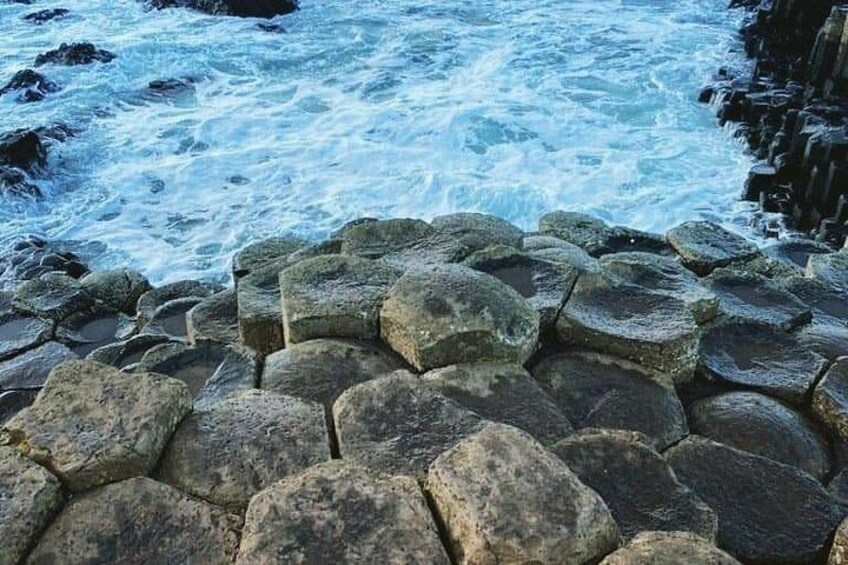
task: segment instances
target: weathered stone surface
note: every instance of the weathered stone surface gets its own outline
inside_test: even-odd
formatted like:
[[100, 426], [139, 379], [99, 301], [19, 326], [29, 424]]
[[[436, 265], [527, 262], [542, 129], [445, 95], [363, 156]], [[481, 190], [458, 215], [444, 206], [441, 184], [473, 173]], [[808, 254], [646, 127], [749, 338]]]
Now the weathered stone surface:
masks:
[[279, 274], [283, 265], [272, 263], [256, 270], [240, 279], [237, 290], [238, 324], [241, 343], [265, 355], [284, 348], [283, 319], [280, 298]]
[[4, 424], [19, 412], [33, 403], [37, 395], [38, 391], [33, 389], [26, 389], [22, 390], [13, 390], [0, 392], [0, 425]]
[[53, 324], [36, 318], [26, 317], [11, 313], [0, 314], [0, 359], [8, 359], [35, 347], [49, 339], [53, 329]]
[[718, 310], [718, 297], [712, 292], [704, 287], [697, 278], [676, 259], [653, 253], [634, 252], [630, 253], [619, 253], [604, 255], [599, 261], [604, 274], [610, 279], [620, 284], [629, 284], [638, 286], [650, 291], [682, 300], [688, 305], [697, 322], [701, 324], [714, 318]]
[[825, 440], [804, 416], [781, 403], [758, 393], [746, 392], [730, 392], [698, 401], [690, 408], [690, 425], [693, 432], [726, 445], [775, 460], [801, 469], [821, 480], [830, 472], [829, 448]]
[[598, 493], [608, 506], [623, 536], [628, 539], [643, 531], [688, 531], [710, 540], [714, 539], [717, 528], [716, 514], [693, 493], [679, 482], [668, 464], [647, 442], [647, 437], [635, 432], [616, 430], [588, 430], [580, 432], [556, 444], [552, 450], [584, 484]]
[[724, 272], [718, 270], [705, 280], [706, 286], [719, 297], [721, 314], [734, 321], [757, 323], [785, 330], [789, 330], [812, 321], [812, 313], [809, 307], [791, 293], [781, 289], [766, 278], [756, 275], [742, 275]]
[[201, 410], [217, 402], [231, 397], [254, 388], [257, 384], [259, 360], [254, 352], [241, 346], [224, 346], [217, 344], [202, 344], [196, 347], [189, 347], [183, 344], [171, 342], [156, 346], [147, 351], [141, 360], [134, 368], [134, 372], [147, 372], [164, 374], [184, 382], [193, 396], [195, 410]]
[[186, 492], [234, 510], [244, 509], [253, 495], [276, 481], [331, 458], [323, 408], [318, 404], [266, 391], [254, 390], [220, 402], [203, 411], [190, 414], [178, 428], [164, 454], [160, 469], [162, 480]]
[[238, 342], [239, 338], [238, 321], [238, 306], [235, 291], [228, 290], [213, 295], [204, 299], [187, 312], [187, 337], [190, 344], [197, 345], [204, 343], [211, 343], [232, 344]]
[[843, 291], [848, 293], [848, 253], [843, 253], [835, 253], [815, 255], [810, 257], [806, 269], [805, 273], [807, 277], [821, 282], [826, 285]]
[[136, 332], [135, 320], [117, 311], [97, 307], [93, 309], [75, 313], [59, 323], [56, 329], [56, 335], [57, 339], [72, 349], [74, 353], [80, 357], [84, 357], [98, 348], [127, 339]]
[[343, 393], [333, 405], [333, 414], [340, 452], [343, 458], [382, 472], [423, 476], [432, 461], [463, 438], [481, 427], [483, 420], [477, 415], [423, 384], [413, 375], [404, 371], [399, 371], [392, 374], [356, 385]]
[[21, 563], [28, 550], [62, 505], [63, 497], [61, 485], [58, 479], [43, 468], [22, 456], [11, 448], [0, 447], [0, 527], [0, 563], [7, 564]]
[[274, 237], [250, 244], [233, 256], [232, 268], [234, 284], [238, 285], [239, 280], [257, 270], [272, 264], [284, 263], [289, 255], [307, 246], [307, 242], [298, 238], [288, 237]]
[[161, 335], [137, 335], [125, 341], [119, 342], [104, 346], [93, 351], [86, 358], [90, 360], [114, 366], [120, 369], [130, 368], [140, 362], [146, 352], [155, 346], [171, 342], [169, 337]]
[[723, 272], [744, 275], [758, 275], [779, 284], [784, 279], [797, 277], [800, 274], [797, 268], [775, 259], [760, 254], [756, 254], [750, 258], [733, 263], [721, 268]]
[[310, 245], [292, 253], [286, 260], [286, 267], [301, 261], [325, 255], [341, 253], [341, 247], [342, 243], [340, 239], [332, 239], [332, 238], [319, 243]]
[[844, 469], [831, 479], [827, 486], [828, 492], [840, 503], [844, 506], [848, 506], [848, 469]]
[[706, 275], [716, 268], [725, 266], [736, 261], [748, 259], [758, 252], [757, 246], [751, 242], [709, 221], [690, 221], [682, 224], [672, 229], [666, 234], [669, 242], [681, 257], [685, 266], [699, 275]]
[[792, 335], [762, 325], [750, 324], [729, 324], [712, 328], [702, 338], [700, 348], [700, 369], [707, 378], [732, 385], [746, 387], [797, 404], [802, 403], [828, 362], [817, 354], [803, 348]]
[[738, 561], [728, 554], [718, 549], [711, 543], [696, 535], [686, 532], [643, 532], [635, 537], [625, 546], [606, 557], [600, 565], [739, 565]]
[[14, 309], [23, 314], [56, 321], [62, 320], [74, 313], [88, 309], [94, 305], [93, 298], [86, 292], [78, 281], [66, 275], [58, 273], [48, 273], [38, 278], [26, 281], [17, 288], [13, 301]]
[[848, 303], [845, 299], [845, 292], [826, 285], [816, 280], [802, 277], [793, 277], [780, 281], [780, 286], [795, 296], [810, 308], [813, 312], [814, 322], [833, 322], [844, 325], [848, 320]]
[[414, 267], [419, 268], [460, 261], [470, 253], [469, 249], [450, 235], [440, 232], [425, 222], [411, 219], [394, 219], [362, 223], [352, 226], [341, 235], [342, 244], [341, 253], [348, 255], [355, 255], [371, 259], [382, 258], [385, 262], [402, 270]]
[[60, 343], [52, 341], [6, 361], [0, 363], [0, 390], [19, 389], [40, 389], [44, 384], [51, 370], [58, 365], [67, 360], [77, 357], [72, 351]]
[[577, 268], [560, 262], [551, 262], [520, 252], [513, 248], [504, 246], [494, 246], [472, 254], [461, 264], [493, 276], [514, 289], [522, 296], [540, 313], [540, 328], [542, 332], [552, 329], [561, 310], [577, 279], [579, 272]]
[[539, 332], [539, 314], [517, 292], [492, 276], [458, 265], [443, 265], [424, 270], [408, 271], [389, 292], [380, 314], [381, 333], [384, 340], [418, 370], [425, 370], [462, 362], [497, 361], [524, 363], [536, 349]]
[[623, 357], [672, 376], [678, 382], [690, 380], [696, 364], [699, 333], [698, 326], [687, 304], [676, 298], [651, 292], [636, 286], [624, 284], [618, 285], [610, 284], [597, 276], [583, 276], [578, 281], [557, 321], [557, 334], [564, 343], [576, 345]]
[[458, 561], [462, 563], [588, 563], [599, 559], [619, 546], [619, 533], [610, 511], [599, 496], [580, 482], [564, 463], [525, 433], [504, 424], [490, 424], [439, 457], [429, 468], [427, 487], [443, 521]]
[[254, 497], [247, 511], [242, 542], [237, 563], [241, 565], [268, 565], [278, 563], [323, 563], [346, 564], [370, 563], [436, 565], [445, 565], [449, 563], [421, 491], [416, 481], [408, 477], [389, 477], [380, 475], [344, 461], [334, 460], [311, 468], [298, 475], [282, 480]]
[[848, 561], [848, 518], [845, 518], [837, 530], [831, 550], [828, 559], [828, 565], [845, 565]]
[[795, 468], [695, 436], [691, 436], [665, 453], [679, 480], [691, 488], [717, 513], [719, 522], [718, 545], [744, 562], [759, 563], [811, 563], [822, 556], [834, 531], [843, 517], [844, 511], [812, 476]]
[[532, 435], [543, 444], [549, 445], [573, 433], [572, 425], [556, 404], [521, 365], [494, 363], [453, 365], [431, 371], [421, 377], [421, 381], [488, 420], [512, 425]]
[[831, 248], [825, 244], [807, 239], [785, 239], [764, 247], [761, 251], [765, 256], [779, 261], [791, 267], [801, 273], [806, 267], [808, 260], [811, 255], [815, 255], [834, 252]]
[[647, 372], [642, 368], [623, 360], [586, 352], [570, 352], [546, 357], [532, 368], [533, 375], [573, 424], [578, 428], [587, 427], [630, 430], [644, 433], [658, 450], [662, 450], [686, 436], [688, 432], [684, 410], [671, 384]]
[[191, 401], [186, 387], [178, 381], [154, 374], [124, 374], [111, 367], [88, 361], [67, 361], [53, 370], [45, 386], [32, 406], [19, 413], [5, 425], [0, 436], [27, 456], [52, 470], [72, 491], [81, 491], [99, 485], [149, 473], [174, 430], [190, 409]]
[[327, 255], [300, 262], [282, 271], [279, 277], [285, 338], [287, 345], [324, 337], [341, 337], [365, 339], [373, 339], [379, 337], [378, 316], [386, 293], [401, 275], [397, 270], [381, 263], [362, 258], [339, 255]]
[[663, 236], [621, 226], [609, 227], [601, 220], [581, 213], [557, 211], [545, 215], [540, 219], [539, 226], [541, 234], [556, 237], [577, 245], [594, 257], [599, 257], [606, 254], [624, 252], [642, 252], [664, 254], [673, 254], [673, 251]]
[[187, 297], [172, 300], [157, 308], [146, 325], [142, 328], [141, 333], [151, 335], [163, 335], [175, 340], [187, 340], [188, 330], [187, 313], [200, 303], [202, 299], [198, 297]]
[[843, 358], [833, 363], [816, 387], [813, 393], [812, 408], [816, 417], [830, 428], [836, 434], [844, 440], [848, 438], [848, 359]]
[[355, 385], [403, 368], [403, 361], [391, 353], [371, 343], [346, 340], [320, 339], [300, 343], [268, 356], [265, 360], [261, 383], [264, 389], [321, 403], [330, 412], [333, 404], [341, 393]]
[[192, 280], [182, 280], [162, 286], [146, 292], [139, 298], [137, 305], [138, 323], [139, 327], [144, 327], [151, 319], [158, 308], [173, 300], [192, 297], [205, 298], [224, 289]]
[[841, 322], [827, 321], [820, 323], [814, 319], [813, 323], [803, 327], [795, 334], [801, 346], [830, 360], [834, 360], [840, 357], [848, 355], [848, 325]]
[[79, 564], [118, 563], [131, 565], [147, 563], [198, 563], [221, 565], [232, 563], [238, 549], [241, 519], [209, 504], [190, 497], [171, 487], [146, 478], [133, 478], [85, 493], [71, 501], [47, 530], [27, 560], [29, 565], [50, 565], [62, 562], [71, 562]]
[[500, 245], [521, 248], [524, 233], [519, 228], [507, 221], [492, 215], [477, 213], [455, 213], [434, 218], [431, 223], [434, 228], [453, 237], [471, 251], [477, 251], [493, 245]]
[[532, 236], [524, 239], [524, 248], [525, 252], [539, 259], [574, 267], [581, 273], [595, 273], [600, 272], [600, 267], [597, 259], [591, 256], [579, 246], [551, 236]]
[[131, 316], [136, 314], [136, 309], [140, 296], [152, 289], [149, 282], [141, 273], [128, 269], [118, 269], [106, 271], [96, 271], [89, 274], [80, 280], [83, 289], [95, 299], [108, 307], [122, 312]]

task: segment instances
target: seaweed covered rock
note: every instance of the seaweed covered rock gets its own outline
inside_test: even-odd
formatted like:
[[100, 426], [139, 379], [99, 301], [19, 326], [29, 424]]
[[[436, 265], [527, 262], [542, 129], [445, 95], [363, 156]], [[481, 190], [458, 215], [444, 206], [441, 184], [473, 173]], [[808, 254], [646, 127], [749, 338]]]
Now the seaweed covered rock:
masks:
[[37, 462], [53, 470], [73, 492], [135, 476], [148, 474], [152, 470], [171, 435], [191, 407], [191, 400], [185, 385], [173, 379], [154, 374], [140, 373], [129, 375], [108, 366], [92, 362], [71, 360], [55, 368], [32, 406], [19, 413], [4, 425], [1, 439]]
[[442, 265], [434, 267], [407, 272], [390, 290], [380, 313], [380, 327], [383, 340], [417, 369], [425, 370], [463, 362], [496, 361], [524, 363], [536, 349], [539, 333], [539, 315], [521, 295], [492, 276], [458, 265]]
[[[618, 547], [619, 539], [618, 528], [605, 503], [594, 491], [584, 485], [564, 463], [525, 433], [504, 424], [490, 424], [440, 456], [430, 467], [427, 479], [427, 488], [443, 521], [455, 555], [461, 563], [513, 563], [525, 562], [558, 564], [587, 563], [597, 560]], [[516, 476], [533, 479], [515, 480]]]
[[115, 563], [197, 563], [223, 564], [232, 562], [238, 549], [241, 519], [215, 506], [187, 495], [174, 488], [146, 478], [134, 478], [108, 485], [80, 495], [71, 501], [48, 528], [28, 558], [27, 563], [34, 565], [49, 565], [60, 562], [71, 562], [80, 564]]
[[345, 461], [335, 460], [311, 468], [299, 474], [280, 481], [261, 492], [252, 499], [245, 518], [245, 526], [237, 563], [243, 565], [287, 563], [382, 563], [446, 565], [450, 562], [440, 542], [438, 532], [417, 482], [409, 477], [381, 475]]
[[707, 275], [716, 268], [725, 266], [735, 262], [752, 258], [758, 251], [757, 246], [744, 238], [729, 231], [714, 223], [707, 221], [690, 221], [682, 224], [670, 230], [667, 234], [668, 240], [680, 256], [685, 266], [699, 275]]

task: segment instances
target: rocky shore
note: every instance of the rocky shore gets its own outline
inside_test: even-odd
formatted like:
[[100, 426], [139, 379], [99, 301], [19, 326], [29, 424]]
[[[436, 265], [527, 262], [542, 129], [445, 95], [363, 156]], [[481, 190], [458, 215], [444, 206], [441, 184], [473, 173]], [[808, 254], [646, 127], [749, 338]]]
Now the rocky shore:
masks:
[[[759, 163], [752, 168], [742, 198], [759, 203], [764, 211], [785, 214], [791, 227], [839, 246], [848, 234], [848, 72], [848, 7], [843, 0], [733, 0], [732, 5], [750, 9], [750, 17], [741, 32], [747, 54], [754, 62], [752, 70], [722, 69], [716, 77], [717, 82], [702, 91], [701, 100], [715, 104], [721, 122], [742, 124], [737, 133], [745, 138]], [[766, 232], [775, 228], [765, 224]]]
[[848, 361], [848, 252], [807, 240], [784, 240], [763, 249], [709, 222], [687, 222], [662, 235], [615, 227], [579, 213], [555, 212], [540, 218], [538, 232], [526, 233], [498, 217], [461, 213], [426, 221], [361, 219], [318, 244], [280, 237], [254, 243], [233, 257], [231, 286], [184, 280], [156, 288], [132, 270], [91, 271], [77, 255], [35, 238], [20, 241], [2, 263], [24, 282], [0, 299], [0, 563], [608, 563], [845, 563], [848, 555]]

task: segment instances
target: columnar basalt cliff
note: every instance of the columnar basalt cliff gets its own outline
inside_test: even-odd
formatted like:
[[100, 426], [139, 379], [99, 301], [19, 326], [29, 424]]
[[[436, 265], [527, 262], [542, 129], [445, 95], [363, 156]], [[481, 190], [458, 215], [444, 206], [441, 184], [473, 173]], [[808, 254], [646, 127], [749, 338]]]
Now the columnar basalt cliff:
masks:
[[714, 101], [721, 123], [736, 122], [742, 124], [738, 131], [746, 138], [754, 155], [760, 162], [752, 170], [743, 195], [745, 199], [760, 203], [763, 211], [785, 213], [793, 227], [813, 235], [818, 239], [839, 245], [848, 233], [848, 82], [848, 4], [841, 0], [817, 0], [809, 2], [794, 0], [734, 0], [733, 5], [746, 7], [752, 12], [741, 32], [747, 54], [753, 61], [752, 71], [721, 69], [717, 83], [701, 92], [701, 101]]
[[284, 237], [254, 243], [234, 256], [230, 288], [189, 280], [153, 287], [142, 274], [126, 269], [91, 272], [80, 257], [38, 239], [23, 240], [8, 251], [1, 265], [24, 281], [0, 300], [0, 563], [581, 563], [822, 563], [843, 563], [848, 549], [846, 446], [848, 439], [848, 253], [803, 239], [782, 241], [764, 249], [710, 222], [687, 222], [661, 235], [620, 228], [581, 214], [557, 211], [541, 218], [538, 232], [526, 233], [498, 217], [458, 213], [428, 222], [409, 219], [355, 221], [317, 245]]

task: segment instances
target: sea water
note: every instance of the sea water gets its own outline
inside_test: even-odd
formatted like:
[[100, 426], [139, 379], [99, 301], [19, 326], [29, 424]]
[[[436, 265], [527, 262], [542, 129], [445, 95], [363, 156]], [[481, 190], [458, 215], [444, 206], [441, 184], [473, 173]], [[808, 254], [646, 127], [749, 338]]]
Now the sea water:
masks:
[[[357, 216], [431, 218], [456, 211], [481, 211], [505, 217], [526, 230], [534, 230], [539, 216], [556, 208], [587, 212], [611, 222], [660, 233], [686, 219], [712, 219], [744, 233], [749, 209], [737, 200], [751, 160], [729, 130], [717, 127], [713, 109], [697, 102], [698, 91], [722, 64], [743, 64], [736, 35], [742, 13], [728, 10], [726, 0], [301, 0], [301, 11], [272, 20], [276, 30], [261, 30], [259, 20], [209, 16], [185, 9], [149, 10], [138, 0], [67, 0], [0, 5], [0, 84], [33, 62], [36, 56], [65, 42], [89, 41], [118, 55], [112, 63], [69, 67], [47, 65], [38, 69], [63, 88], [40, 103], [20, 104], [8, 96], [0, 100], [0, 131], [62, 122], [80, 131], [75, 138], [54, 146], [39, 184], [46, 195], [41, 201], [8, 199], [0, 201], [0, 245], [30, 232], [52, 239], [98, 242], [90, 262], [99, 268], [130, 264], [158, 283], [180, 279], [222, 277], [232, 253], [252, 240], [287, 233], [316, 241]], [[150, 80], [188, 77], [192, 90], [159, 99], [142, 94]], [[54, 6], [69, 9], [72, 14], [37, 27], [20, 19], [29, 12]]]

